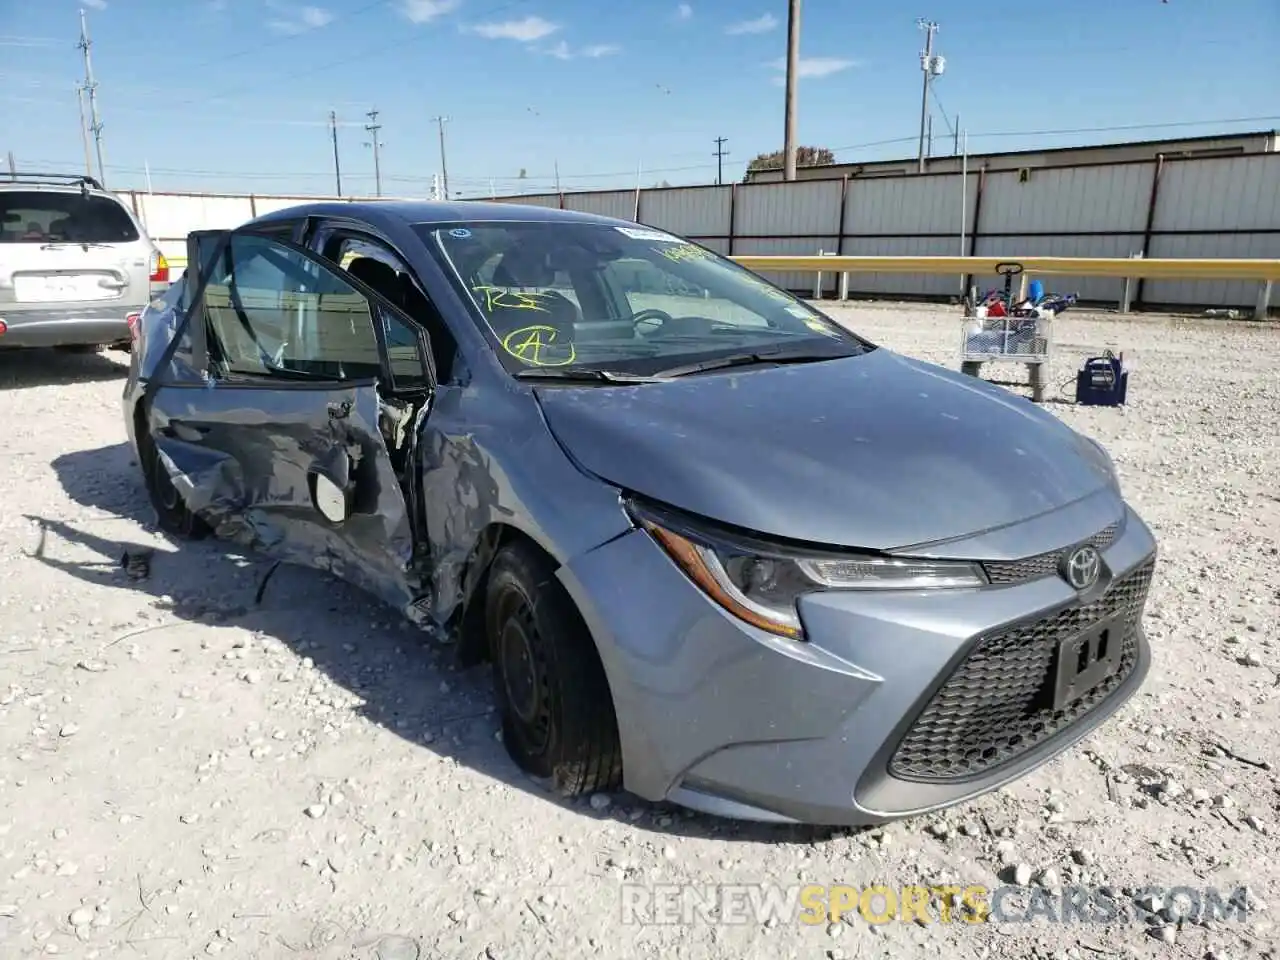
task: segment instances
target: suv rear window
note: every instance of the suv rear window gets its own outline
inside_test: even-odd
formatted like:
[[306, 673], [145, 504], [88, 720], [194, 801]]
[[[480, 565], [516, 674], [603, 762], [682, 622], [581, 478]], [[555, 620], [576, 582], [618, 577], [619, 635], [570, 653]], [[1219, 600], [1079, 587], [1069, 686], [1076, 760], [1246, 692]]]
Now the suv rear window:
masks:
[[64, 193], [48, 191], [18, 191], [0, 190], [0, 244], [65, 242], [78, 243], [127, 243], [139, 240], [139, 232], [127, 210], [118, 202], [108, 197], [96, 195], [85, 197], [78, 193]]

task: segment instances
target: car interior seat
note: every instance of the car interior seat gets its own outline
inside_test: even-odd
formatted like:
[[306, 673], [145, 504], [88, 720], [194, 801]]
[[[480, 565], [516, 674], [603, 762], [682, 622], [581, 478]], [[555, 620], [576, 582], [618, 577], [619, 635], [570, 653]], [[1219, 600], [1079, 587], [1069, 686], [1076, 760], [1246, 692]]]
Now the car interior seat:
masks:
[[438, 379], [447, 380], [450, 376], [456, 344], [450, 331], [444, 325], [429, 300], [410, 276], [381, 261], [366, 257], [357, 257], [347, 267], [348, 272], [384, 296], [408, 316], [426, 328]]
[[[517, 244], [506, 251], [493, 272], [492, 285], [512, 291], [516, 295], [495, 298], [488, 313], [489, 322], [501, 340], [517, 330], [537, 325], [552, 327], [556, 334], [555, 343], [570, 344], [575, 339], [575, 324], [580, 322], [579, 310], [572, 300], [557, 291], [547, 289], [555, 281], [555, 271], [550, 268], [539, 251]], [[527, 290], [526, 299], [518, 295]]]

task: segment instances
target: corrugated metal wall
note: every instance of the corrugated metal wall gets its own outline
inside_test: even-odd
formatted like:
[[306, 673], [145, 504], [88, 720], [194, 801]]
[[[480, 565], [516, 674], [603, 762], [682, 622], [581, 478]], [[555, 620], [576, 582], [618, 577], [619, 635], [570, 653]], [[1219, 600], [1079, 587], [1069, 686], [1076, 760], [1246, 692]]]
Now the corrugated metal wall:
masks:
[[[851, 183], [846, 196], [843, 253], [856, 256], [881, 255], [921, 256], [932, 255], [958, 255], [968, 251], [979, 176], [971, 173], [963, 192], [960, 175], [914, 178], [878, 178]], [[850, 277], [850, 292], [888, 296], [919, 295], [935, 296], [960, 294], [962, 287], [961, 277], [894, 274], [863, 274]], [[960, 240], [962, 222], [966, 238], [963, 251]], [[964, 201], [963, 222], [961, 210], [962, 193]]]
[[733, 188], [726, 186], [712, 186], [642, 191], [639, 221], [643, 223], [693, 240], [722, 254], [729, 253]]
[[[839, 226], [842, 185], [840, 181], [800, 181], [791, 183], [738, 185], [734, 206], [733, 231], [735, 254], [812, 255], [820, 250], [834, 253], [839, 243]], [[762, 273], [767, 279], [790, 289], [813, 290], [813, 274], [792, 273]]]
[[632, 191], [593, 192], [564, 195], [564, 205], [565, 209], [620, 219], [634, 220], [636, 193]]
[[[1280, 155], [1258, 155], [1249, 157], [1169, 162], [1162, 171], [1150, 256], [1253, 257], [1280, 258]], [[1250, 282], [1204, 281], [1152, 281], [1145, 286], [1144, 299], [1158, 303], [1197, 303], [1247, 306], [1254, 302], [1258, 286]]]
[[[969, 174], [964, 199], [965, 247], [978, 255], [1018, 257], [1038, 255], [1124, 257], [1144, 250], [1152, 257], [1280, 257], [1280, 153], [1237, 157], [1139, 162]], [[819, 250], [857, 255], [953, 255], [961, 252], [961, 177], [956, 174], [832, 180], [655, 189], [640, 191], [638, 217], [635, 190], [512, 196], [499, 200], [576, 210], [646, 223], [695, 240], [723, 254], [816, 254]], [[318, 198], [136, 194], [132, 200], [165, 252], [181, 255], [188, 230], [234, 226], [258, 214]], [[1252, 282], [1161, 281], [1141, 285], [1142, 301], [1164, 305], [1252, 307], [1259, 286]], [[959, 276], [851, 275], [850, 292], [884, 296], [950, 295], [962, 291]], [[1118, 301], [1124, 283], [1116, 278], [1045, 278], [1049, 287], [1099, 301]], [[794, 290], [812, 292], [814, 276], [796, 273], [769, 277]], [[973, 279], [980, 287], [997, 286], [995, 275]], [[838, 278], [827, 274], [824, 290], [834, 292]]]

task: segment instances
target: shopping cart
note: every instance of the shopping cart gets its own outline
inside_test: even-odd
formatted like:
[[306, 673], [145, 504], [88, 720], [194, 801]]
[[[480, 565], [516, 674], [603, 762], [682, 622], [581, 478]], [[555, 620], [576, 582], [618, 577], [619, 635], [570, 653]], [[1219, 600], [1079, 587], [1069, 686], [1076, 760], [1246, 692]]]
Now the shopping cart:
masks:
[[978, 378], [985, 363], [996, 361], [1026, 364], [1034, 401], [1043, 402], [1051, 347], [1051, 317], [1033, 307], [1029, 309], [1014, 309], [1011, 279], [1024, 271], [1019, 263], [999, 263], [995, 271], [1005, 277], [1004, 298], [997, 301], [1002, 307], [998, 316], [970, 316], [965, 318], [961, 346], [961, 372]]

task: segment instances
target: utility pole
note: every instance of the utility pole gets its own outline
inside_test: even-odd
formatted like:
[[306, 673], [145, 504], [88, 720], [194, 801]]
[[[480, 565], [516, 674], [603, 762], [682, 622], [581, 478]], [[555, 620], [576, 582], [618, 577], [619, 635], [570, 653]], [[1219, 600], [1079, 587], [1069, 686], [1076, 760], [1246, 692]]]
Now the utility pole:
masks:
[[379, 132], [382, 125], [375, 123], [379, 112], [375, 107], [365, 115], [371, 120], [364, 128], [371, 136], [371, 141], [365, 144], [372, 147], [375, 172], [375, 191], [377, 196], [382, 196], [382, 186], [380, 168], [380, 149]]
[[955, 123], [953, 131], [953, 155], [959, 153], [960, 141], [961, 116], [958, 112], [955, 119]]
[[558, 167], [558, 159], [553, 161], [555, 185], [555, 191], [558, 195], [561, 191], [560, 177]]
[[16, 161], [12, 151], [8, 151], [7, 156], [7, 160], [11, 178], [13, 180], [17, 179]]
[[451, 118], [441, 115], [431, 119], [438, 125], [441, 168], [441, 175], [444, 200], [449, 200], [449, 192], [446, 155], [445, 130], [444, 126]]
[[331, 133], [336, 192], [337, 197], [341, 198], [343, 196], [340, 170], [339, 149], [337, 131], [337, 124], [336, 111], [330, 110], [329, 122]]
[[723, 148], [724, 143], [727, 142], [727, 138], [719, 137], [714, 141], [717, 145], [717, 150], [713, 155], [717, 157], [718, 164], [717, 179], [717, 185], [722, 185], [723, 181], [723, 158], [728, 154]]
[[933, 44], [939, 25], [935, 22], [921, 18], [916, 22], [919, 28], [926, 31], [926, 46], [921, 55], [921, 66], [923, 74], [923, 84], [918, 153], [918, 172], [923, 173], [925, 169], [925, 142], [929, 92], [934, 69]]
[[86, 175], [92, 176], [92, 164], [90, 152], [88, 128], [86, 124], [84, 97], [84, 86], [78, 84], [76, 89], [79, 109], [80, 130], [84, 155]]
[[784, 180], [793, 182], [796, 178], [797, 149], [796, 138], [797, 117], [796, 112], [797, 88], [797, 77], [799, 54], [800, 0], [789, 0], [788, 17], [788, 45], [786, 61], [785, 99], [784, 170]]
[[91, 124], [90, 128], [94, 137], [100, 182], [105, 186], [106, 182], [102, 137], [103, 124], [100, 119], [97, 100], [97, 87], [92, 68], [90, 50], [92, 43], [89, 37], [86, 12], [82, 7], [80, 11], [81, 31], [80, 39], [77, 45], [83, 52], [85, 71], [84, 89], [88, 91], [90, 110]]

